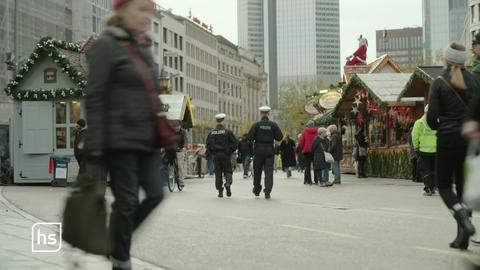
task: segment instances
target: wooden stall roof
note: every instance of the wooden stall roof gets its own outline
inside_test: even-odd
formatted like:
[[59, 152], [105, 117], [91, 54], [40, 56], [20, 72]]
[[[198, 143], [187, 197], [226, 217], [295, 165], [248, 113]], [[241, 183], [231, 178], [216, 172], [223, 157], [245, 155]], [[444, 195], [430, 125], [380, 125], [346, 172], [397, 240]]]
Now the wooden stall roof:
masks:
[[418, 66], [412, 74], [398, 98], [398, 102], [404, 98], [419, 97], [424, 97], [426, 92], [428, 92], [430, 86], [433, 79], [439, 76], [443, 71], [443, 66]]
[[367, 65], [347, 66], [344, 67], [344, 81], [349, 83], [355, 74], [367, 74], [382, 73], [382, 71], [386, 66], [390, 67], [393, 72], [391, 73], [401, 73], [402, 69], [390, 55], [384, 54], [373, 61]]
[[335, 108], [333, 114], [336, 117], [341, 117], [350, 112], [352, 108], [352, 105], [357, 89], [365, 89], [373, 99], [379, 104], [385, 106], [392, 106], [398, 104], [397, 100], [405, 85], [411, 76], [411, 73], [378, 73], [376, 74], [357, 74], [353, 76], [350, 82], [347, 86], [343, 94], [341, 99]]

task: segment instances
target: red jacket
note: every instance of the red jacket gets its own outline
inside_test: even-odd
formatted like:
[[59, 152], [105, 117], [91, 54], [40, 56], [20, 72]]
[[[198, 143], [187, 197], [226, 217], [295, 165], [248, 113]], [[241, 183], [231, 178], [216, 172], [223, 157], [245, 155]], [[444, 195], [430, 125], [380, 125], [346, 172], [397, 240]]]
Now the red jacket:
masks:
[[315, 138], [318, 134], [318, 129], [314, 127], [309, 127], [311, 128], [305, 128], [300, 139], [300, 143], [302, 150], [303, 153], [310, 153], [312, 152], [312, 148], [313, 142]]

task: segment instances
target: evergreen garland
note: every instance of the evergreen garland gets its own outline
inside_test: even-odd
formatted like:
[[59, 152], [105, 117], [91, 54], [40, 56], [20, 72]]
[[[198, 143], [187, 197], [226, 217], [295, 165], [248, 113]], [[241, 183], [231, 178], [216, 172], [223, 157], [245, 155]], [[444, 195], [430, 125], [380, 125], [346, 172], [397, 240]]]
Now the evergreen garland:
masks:
[[[70, 43], [48, 37], [44, 37], [39, 41], [34, 50], [23, 66], [18, 71], [15, 78], [11, 80], [4, 90], [8, 96], [20, 100], [49, 100], [57, 97], [62, 98], [77, 98], [82, 96], [87, 83], [86, 79], [83, 73], [79, 72], [70, 62], [67, 57], [60, 52], [59, 49], [69, 50], [75, 52], [80, 52], [81, 46], [75, 43]], [[37, 60], [44, 55], [52, 58], [54, 62], [60, 66], [62, 72], [68, 76], [77, 86], [77, 88], [46, 90], [41, 89], [37, 90], [19, 90], [17, 87], [26, 74], [30, 71]], [[54, 91], [59, 91], [58, 93], [54, 93]]]
[[17, 100], [34, 101], [43, 101], [61, 99], [65, 99], [78, 98], [84, 96], [83, 90], [78, 88], [59, 88], [57, 89], [53, 89], [45, 90], [47, 89], [31, 90], [16, 90], [13, 96], [13, 98]]

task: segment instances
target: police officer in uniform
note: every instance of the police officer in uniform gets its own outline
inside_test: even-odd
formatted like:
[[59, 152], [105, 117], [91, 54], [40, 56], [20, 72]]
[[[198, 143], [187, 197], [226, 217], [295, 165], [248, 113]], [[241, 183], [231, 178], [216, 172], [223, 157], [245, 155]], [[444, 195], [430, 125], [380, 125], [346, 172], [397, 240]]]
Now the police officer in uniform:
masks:
[[273, 184], [274, 156], [274, 140], [280, 141], [284, 138], [282, 132], [276, 123], [268, 119], [271, 108], [267, 106], [264, 106], [259, 108], [261, 115], [261, 120], [252, 126], [248, 134], [248, 139], [254, 142], [254, 151], [253, 170], [254, 184], [253, 193], [258, 197], [262, 189], [261, 180], [262, 170], [265, 170], [265, 187], [264, 191], [266, 199], [270, 199], [270, 194], [272, 190]]
[[225, 188], [227, 197], [231, 197], [232, 173], [231, 155], [237, 149], [238, 142], [232, 131], [224, 127], [223, 122], [226, 116], [223, 112], [215, 116], [218, 125], [208, 134], [206, 146], [208, 150], [214, 154], [215, 176], [215, 183], [219, 198], [223, 198], [223, 174], [225, 177]]

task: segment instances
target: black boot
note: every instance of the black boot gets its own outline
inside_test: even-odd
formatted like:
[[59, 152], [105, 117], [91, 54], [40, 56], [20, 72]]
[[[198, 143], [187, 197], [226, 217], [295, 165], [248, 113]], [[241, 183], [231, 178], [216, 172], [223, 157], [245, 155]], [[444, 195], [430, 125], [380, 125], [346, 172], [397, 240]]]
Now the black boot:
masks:
[[469, 245], [470, 235], [466, 233], [466, 232], [463, 227], [459, 224], [458, 227], [457, 237], [450, 245], [451, 248], [463, 250], [467, 250]]
[[227, 197], [231, 197], [232, 194], [231, 189], [230, 187], [225, 187], [226, 191], [226, 193]]
[[462, 228], [466, 235], [469, 237], [475, 234], [475, 228], [471, 222], [470, 219], [471, 211], [459, 204], [458, 204], [453, 207], [454, 209], [454, 217]]
[[218, 198], [223, 198], [223, 190], [219, 190], [218, 193]]
[[469, 236], [466, 235], [461, 225], [457, 223], [457, 235], [455, 239], [452, 243], [449, 244], [450, 248], [456, 249], [467, 250], [468, 248], [469, 240]]

